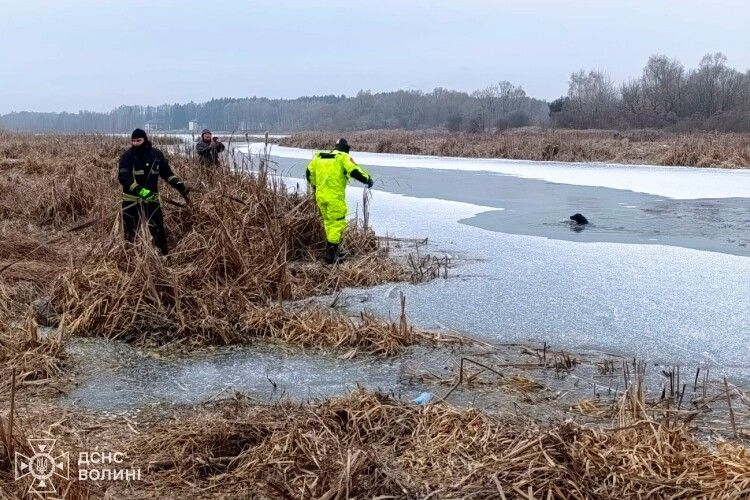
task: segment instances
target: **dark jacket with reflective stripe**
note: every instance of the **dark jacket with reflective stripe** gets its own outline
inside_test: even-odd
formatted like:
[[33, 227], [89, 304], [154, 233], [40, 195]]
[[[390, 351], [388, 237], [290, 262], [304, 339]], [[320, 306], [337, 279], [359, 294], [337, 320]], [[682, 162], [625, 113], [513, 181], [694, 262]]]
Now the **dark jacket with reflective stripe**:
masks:
[[122, 154], [119, 163], [118, 179], [123, 188], [123, 200], [136, 200], [140, 198], [138, 194], [141, 189], [145, 188], [153, 192], [158, 192], [158, 178], [161, 177], [180, 192], [184, 189], [184, 184], [180, 178], [174, 174], [165, 156], [160, 150], [144, 144], [144, 152], [136, 151], [132, 147]]

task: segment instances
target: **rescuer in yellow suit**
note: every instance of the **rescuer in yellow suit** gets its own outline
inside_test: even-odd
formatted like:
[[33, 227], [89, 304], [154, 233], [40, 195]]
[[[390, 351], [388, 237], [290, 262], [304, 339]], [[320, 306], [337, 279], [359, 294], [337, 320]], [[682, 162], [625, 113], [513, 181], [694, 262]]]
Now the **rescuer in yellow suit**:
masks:
[[349, 154], [350, 147], [346, 139], [342, 138], [336, 142], [333, 151], [316, 153], [307, 167], [306, 176], [308, 183], [313, 187], [317, 205], [320, 210], [327, 240], [325, 259], [326, 263], [332, 264], [340, 260], [342, 256], [339, 247], [346, 224], [347, 207], [345, 196], [345, 190], [350, 176], [371, 188], [373, 184], [372, 176], [364, 169], [356, 164]]

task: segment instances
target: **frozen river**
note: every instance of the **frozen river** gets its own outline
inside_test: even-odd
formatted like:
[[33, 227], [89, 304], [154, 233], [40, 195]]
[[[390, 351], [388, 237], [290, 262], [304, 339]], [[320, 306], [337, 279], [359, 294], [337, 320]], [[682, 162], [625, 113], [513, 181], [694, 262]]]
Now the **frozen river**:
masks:
[[[385, 314], [396, 309], [399, 289], [408, 295], [410, 318], [423, 327], [451, 329], [491, 341], [541, 340], [566, 349], [594, 349], [666, 362], [716, 364], [750, 369], [750, 170], [730, 170], [656, 167], [536, 163], [501, 160], [454, 159], [354, 153], [353, 157], [377, 178], [371, 206], [370, 220], [378, 233], [407, 238], [430, 238], [432, 252], [446, 252], [458, 259], [451, 279], [415, 286], [401, 284], [348, 292], [352, 303]], [[302, 178], [311, 151], [276, 147], [271, 152], [282, 176]], [[573, 232], [565, 220], [576, 211], [585, 214], [593, 224], [582, 232]], [[361, 199], [362, 189], [352, 186], [348, 194], [352, 207]]]
[[[713, 374], [727, 373], [735, 383], [750, 383], [750, 171], [556, 164], [494, 160], [443, 159], [355, 153], [355, 158], [377, 178], [369, 217], [377, 233], [406, 238], [430, 238], [430, 252], [451, 254], [454, 265], [448, 278], [414, 286], [400, 283], [361, 290], [346, 290], [345, 301], [353, 314], [366, 307], [384, 316], [397, 313], [400, 290], [406, 294], [409, 320], [425, 328], [454, 330], [491, 342], [546, 341], [555, 348], [611, 352], [667, 364], [714, 366]], [[398, 358], [342, 360], [337, 355], [261, 344], [195, 352], [189, 356], [164, 358], [126, 344], [77, 338], [68, 348], [85, 368], [67, 399], [68, 404], [119, 412], [166, 403], [197, 403], [241, 391], [265, 402], [288, 396], [298, 400], [340, 394], [360, 385], [411, 396], [436, 387], [410, 382], [408, 374], [424, 363], [433, 372], [452, 364], [450, 353], [414, 348]], [[304, 168], [312, 152], [298, 149], [273, 148], [278, 174], [303, 187]], [[593, 225], [575, 233], [565, 221], [574, 212], [585, 213]], [[352, 185], [347, 193], [353, 210], [362, 198], [362, 189]], [[577, 391], [573, 384], [564, 391]]]

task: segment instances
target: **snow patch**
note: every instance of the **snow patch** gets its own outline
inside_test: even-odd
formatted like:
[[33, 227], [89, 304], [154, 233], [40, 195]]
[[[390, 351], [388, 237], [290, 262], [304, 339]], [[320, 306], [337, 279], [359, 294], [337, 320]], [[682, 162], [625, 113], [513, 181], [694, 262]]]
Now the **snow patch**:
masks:
[[[750, 169], [725, 169], [682, 167], [671, 167], [640, 165], [590, 164], [493, 159], [458, 158], [354, 152], [357, 162], [367, 166], [376, 166], [486, 172], [564, 184], [627, 190], [676, 199], [684, 199], [750, 197]], [[313, 150], [286, 147], [273, 145], [270, 154], [281, 158], [312, 159]], [[240, 147], [240, 151], [257, 153], [263, 149], [263, 143], [252, 143], [248, 146]]]

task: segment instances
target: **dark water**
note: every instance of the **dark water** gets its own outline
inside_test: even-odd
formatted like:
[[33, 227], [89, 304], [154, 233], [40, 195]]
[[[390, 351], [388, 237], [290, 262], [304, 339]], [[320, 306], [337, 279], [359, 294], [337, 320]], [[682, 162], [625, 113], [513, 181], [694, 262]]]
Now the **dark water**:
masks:
[[[455, 257], [450, 279], [415, 286], [406, 284], [348, 291], [356, 307], [365, 306], [384, 316], [397, 309], [397, 293], [404, 292], [408, 298], [411, 317], [419, 326], [454, 330], [492, 342], [515, 341], [544, 341], [573, 351], [589, 349], [677, 364], [696, 363], [743, 370], [750, 367], [750, 198], [677, 200], [619, 189], [567, 185], [494, 173], [416, 168], [366, 166], [377, 179], [369, 218], [378, 233], [410, 238], [430, 238], [432, 251], [446, 252]], [[277, 158], [281, 174], [303, 176], [305, 160]], [[567, 217], [580, 211], [592, 222], [581, 232], [572, 231]], [[359, 195], [355, 184], [349, 188], [352, 208]], [[706, 175], [696, 171], [697, 182]], [[528, 167], [546, 168], [543, 164]]]
[[[421, 198], [435, 198], [504, 209], [496, 211], [489, 210], [460, 222], [492, 231], [581, 242], [603, 242], [668, 245], [740, 255], [750, 256], [750, 198], [737, 198], [678, 200], [624, 190], [563, 184], [491, 173], [375, 166], [366, 166], [377, 180], [376, 189]], [[305, 160], [276, 157], [281, 175], [304, 178]], [[582, 231], [573, 231], [567, 218], [575, 213], [583, 213], [591, 223]]]

